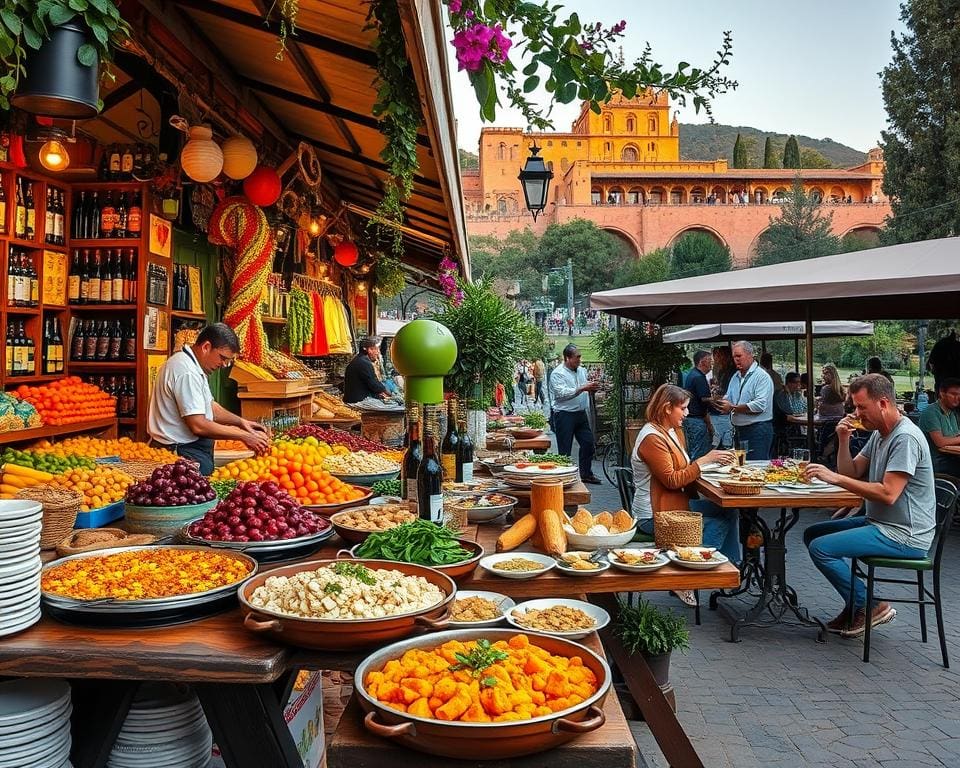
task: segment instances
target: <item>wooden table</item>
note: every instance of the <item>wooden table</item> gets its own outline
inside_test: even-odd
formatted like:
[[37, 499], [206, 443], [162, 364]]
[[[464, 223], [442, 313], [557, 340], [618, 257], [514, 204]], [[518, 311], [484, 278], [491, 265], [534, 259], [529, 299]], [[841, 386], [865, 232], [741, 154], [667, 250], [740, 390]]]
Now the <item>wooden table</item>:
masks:
[[503, 446], [504, 450], [508, 440], [512, 440], [512, 449], [517, 451], [524, 450], [530, 450], [536, 453], [543, 453], [549, 450], [551, 446], [551, 437], [544, 435], [527, 439], [518, 439], [497, 433], [489, 433], [487, 436], [487, 446], [489, 450], [492, 445]]
[[49, 425], [0, 433], [0, 445], [50, 438], [62, 437], [91, 432], [104, 439], [113, 439], [117, 437], [118, 422], [116, 417], [109, 417], [91, 421], [55, 426]]
[[[731, 620], [730, 640], [738, 643], [741, 628], [745, 626], [769, 626], [788, 623], [817, 627], [819, 642], [825, 641], [826, 629], [821, 621], [810, 617], [806, 609], [800, 606], [796, 590], [787, 583], [785, 535], [799, 520], [799, 510], [804, 508], [853, 507], [861, 505], [861, 497], [842, 489], [832, 492], [783, 492], [765, 488], [759, 494], [747, 496], [728, 494], [705, 478], [700, 477], [695, 486], [702, 497], [724, 508], [739, 509], [741, 514], [741, 542], [755, 527], [763, 537], [762, 563], [759, 549], [749, 550], [744, 546], [740, 574], [740, 585], [732, 591], [724, 590], [712, 593], [709, 604], [711, 609], [717, 609], [719, 599], [741, 595], [756, 587], [761, 591], [757, 601], [744, 615], [737, 615], [726, 605], [721, 605], [722, 612]], [[771, 524], [759, 512], [765, 509], [779, 509], [779, 517]], [[795, 621], [785, 621], [788, 612], [795, 616]]]

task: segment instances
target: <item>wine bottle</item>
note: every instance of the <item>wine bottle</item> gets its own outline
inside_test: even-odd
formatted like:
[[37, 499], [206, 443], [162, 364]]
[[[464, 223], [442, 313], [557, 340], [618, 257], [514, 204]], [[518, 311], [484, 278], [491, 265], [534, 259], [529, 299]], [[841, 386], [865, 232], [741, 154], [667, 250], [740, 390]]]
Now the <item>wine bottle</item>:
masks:
[[42, 351], [42, 370], [43, 374], [52, 374], [55, 368], [52, 339], [51, 318], [45, 317], [43, 321], [43, 326], [42, 343], [41, 347]]
[[90, 239], [99, 239], [101, 236], [101, 205], [99, 199], [99, 193], [95, 191], [92, 194], [92, 200], [88, 211], [87, 226], [87, 237]]
[[56, 245], [56, 239], [54, 219], [55, 211], [55, 204], [54, 191], [52, 187], [48, 186], [46, 190], [46, 202], [44, 214], [44, 242], [52, 245]]
[[86, 237], [85, 220], [85, 215], [88, 204], [87, 195], [85, 189], [79, 193], [79, 198], [74, 198], [74, 206], [72, 210], [71, 221], [71, 237], [74, 239], [83, 239]]
[[128, 326], [124, 329], [124, 333], [122, 345], [122, 359], [125, 361], [134, 361], [136, 358], [136, 332], [135, 319], [131, 318]]
[[456, 427], [457, 403], [456, 398], [451, 398], [447, 403], [447, 429], [442, 441], [440, 450], [444, 476], [452, 482], [456, 475], [456, 460], [459, 438]]
[[116, 210], [114, 204], [113, 195], [112, 191], [108, 191], [100, 213], [100, 238], [110, 238], [114, 236], [114, 232], [116, 220]]
[[136, 303], [138, 292], [138, 280], [137, 259], [134, 249], [130, 248], [127, 253], [127, 268], [129, 294], [127, 299], [128, 303]]
[[28, 306], [33, 307], [39, 306], [39, 275], [33, 258], [25, 255], [27, 267], [27, 273], [29, 281], [29, 290], [30, 294], [29, 299]]
[[111, 299], [112, 303], [119, 304], [124, 302], [124, 282], [123, 267], [120, 248], [112, 252], [111, 263], [111, 269], [113, 277], [112, 284], [112, 292]]
[[437, 454], [438, 419], [436, 417], [434, 408], [427, 406], [425, 410], [423, 450], [423, 455], [417, 473], [418, 512], [420, 519], [428, 520], [439, 525], [443, 524], [443, 501], [442, 492], [443, 470]]
[[8, 321], [6, 332], [5, 345], [5, 374], [9, 377], [13, 375], [14, 366], [15, 350], [13, 327], [13, 323]]
[[11, 321], [8, 326], [8, 334], [7, 347], [9, 360], [10, 372], [10, 376], [18, 376], [22, 375], [21, 349], [17, 325], [16, 321]]
[[138, 190], [132, 194], [131, 201], [129, 205], [127, 219], [127, 236], [131, 238], [139, 238], [142, 230], [142, 210], [140, 202], [140, 194]]
[[24, 326], [24, 322], [21, 320], [19, 330], [21, 339], [23, 364], [23, 375], [27, 376], [31, 376], [35, 374], [35, 360], [36, 346], [32, 337], [27, 335]]
[[119, 361], [121, 357], [121, 352], [123, 337], [123, 331], [119, 318], [111, 326], [109, 335], [107, 359], [111, 361]]
[[57, 241], [56, 244], [62, 247], [66, 245], [66, 225], [65, 190], [57, 190], [56, 199], [55, 222], [55, 229]]
[[64, 341], [60, 325], [59, 318], [54, 317], [54, 336], [55, 358], [56, 365], [54, 373], [59, 374], [64, 372], [65, 368], [65, 354]]
[[75, 249], [73, 255], [68, 273], [67, 292], [68, 304], [73, 305], [79, 304], [80, 297], [81, 269], [79, 249]]
[[19, 307], [26, 307], [29, 299], [30, 286], [24, 263], [24, 257], [22, 252], [18, 251], [15, 257], [14, 262], [15, 286], [14, 284], [15, 305]]
[[95, 361], [96, 357], [98, 343], [99, 329], [98, 323], [91, 319], [88, 323], [86, 332], [84, 338], [84, 342], [83, 361]]
[[114, 181], [119, 180], [121, 172], [121, 154], [119, 146], [117, 144], [113, 144], [110, 149], [109, 160], [109, 179]]
[[128, 236], [127, 230], [128, 222], [128, 210], [127, 195], [124, 191], [120, 196], [116, 207], [115, 218], [114, 236], [117, 238], [124, 238]]
[[107, 360], [109, 353], [111, 334], [110, 326], [106, 320], [102, 320], [100, 324], [97, 337], [95, 357], [98, 362], [102, 362]]
[[469, 482], [473, 481], [474, 459], [474, 453], [472, 440], [467, 430], [466, 407], [464, 403], [460, 403], [457, 416], [459, 441], [458, 445], [456, 467], [456, 482]]
[[413, 505], [417, 505], [417, 473], [423, 455], [420, 428], [420, 406], [415, 403], [410, 403], [407, 407], [407, 433], [405, 450], [401, 466], [401, 498]]
[[103, 254], [101, 266], [100, 291], [100, 303], [108, 304], [112, 302], [112, 297], [113, 277], [111, 259], [111, 252], [108, 248]]
[[16, 179], [14, 236], [22, 239], [26, 238], [26, 231], [27, 215], [23, 189], [23, 180], [19, 175]]
[[7, 228], [6, 217], [7, 211], [7, 201], [2, 171], [0, 173], [0, 234], [7, 234]]
[[26, 220], [25, 239], [33, 240], [36, 234], [36, 214], [34, 194], [33, 183], [28, 181], [26, 184], [25, 204], [26, 208]]
[[85, 339], [86, 321], [81, 320], [77, 324], [71, 344], [71, 351], [70, 356], [72, 361], [80, 361], [83, 359], [85, 344]]
[[121, 157], [121, 178], [125, 181], [131, 179], [134, 165], [134, 154], [131, 145], [125, 145]]

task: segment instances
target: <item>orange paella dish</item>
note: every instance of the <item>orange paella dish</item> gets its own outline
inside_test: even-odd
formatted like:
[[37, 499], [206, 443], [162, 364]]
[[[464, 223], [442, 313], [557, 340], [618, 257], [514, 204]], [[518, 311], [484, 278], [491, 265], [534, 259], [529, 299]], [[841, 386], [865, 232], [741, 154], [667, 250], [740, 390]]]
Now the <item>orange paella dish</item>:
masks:
[[81, 600], [115, 599], [120, 600], [139, 600], [164, 598], [201, 593], [243, 581], [251, 572], [251, 563], [230, 554], [192, 549], [158, 548], [134, 550], [68, 560], [43, 572], [41, 590], [57, 596]]

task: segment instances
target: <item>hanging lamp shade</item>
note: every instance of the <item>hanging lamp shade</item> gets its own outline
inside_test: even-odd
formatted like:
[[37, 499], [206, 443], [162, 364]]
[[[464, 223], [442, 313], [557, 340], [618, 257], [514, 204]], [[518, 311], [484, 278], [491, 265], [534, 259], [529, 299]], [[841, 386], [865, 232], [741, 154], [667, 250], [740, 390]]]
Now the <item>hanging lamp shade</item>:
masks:
[[228, 137], [222, 144], [223, 162], [223, 173], [228, 177], [235, 180], [245, 179], [253, 172], [257, 165], [258, 156], [255, 146], [247, 137], [240, 135]]
[[527, 209], [532, 213], [535, 222], [538, 214], [546, 208], [550, 182], [553, 177], [553, 173], [546, 165], [543, 159], [537, 155], [541, 149], [534, 144], [530, 150], [531, 154], [518, 176], [521, 183]]
[[272, 205], [278, 200], [282, 190], [282, 184], [280, 178], [275, 169], [260, 164], [251, 174], [244, 179], [243, 184], [244, 193], [249, 200], [256, 205], [263, 207]]
[[189, 133], [191, 137], [181, 152], [180, 160], [182, 168], [189, 178], [200, 183], [205, 183], [214, 180], [220, 173], [223, 167], [224, 157], [220, 148], [212, 139], [212, 129], [204, 124], [190, 127]]
[[355, 265], [358, 260], [358, 248], [353, 242], [345, 240], [337, 245], [334, 250], [334, 260], [340, 265], [344, 267], [349, 267]]

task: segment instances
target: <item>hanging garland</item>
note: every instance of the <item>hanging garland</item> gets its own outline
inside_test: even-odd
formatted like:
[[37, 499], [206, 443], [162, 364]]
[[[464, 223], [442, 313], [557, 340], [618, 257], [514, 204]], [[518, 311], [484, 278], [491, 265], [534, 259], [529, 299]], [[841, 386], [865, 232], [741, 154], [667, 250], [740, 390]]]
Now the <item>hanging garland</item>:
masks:
[[230, 197], [221, 202], [211, 215], [208, 239], [212, 244], [228, 246], [236, 251], [237, 263], [231, 284], [228, 304], [223, 319], [238, 335], [244, 360], [262, 365], [267, 352], [267, 342], [261, 320], [261, 298], [266, 288], [270, 264], [274, 251], [274, 234], [262, 210], [242, 197]]

